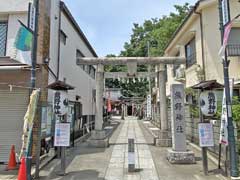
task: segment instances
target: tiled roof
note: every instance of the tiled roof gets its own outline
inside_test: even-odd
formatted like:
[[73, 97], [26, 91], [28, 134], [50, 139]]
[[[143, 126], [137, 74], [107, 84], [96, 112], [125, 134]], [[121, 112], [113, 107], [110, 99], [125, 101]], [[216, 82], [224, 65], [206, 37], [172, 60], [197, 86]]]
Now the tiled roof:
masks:
[[216, 81], [217, 80], [212, 80], [208, 81], [204, 81], [197, 84], [191, 87], [194, 89], [210, 90], [213, 89], [220, 89], [221, 87], [221, 90], [224, 86]]

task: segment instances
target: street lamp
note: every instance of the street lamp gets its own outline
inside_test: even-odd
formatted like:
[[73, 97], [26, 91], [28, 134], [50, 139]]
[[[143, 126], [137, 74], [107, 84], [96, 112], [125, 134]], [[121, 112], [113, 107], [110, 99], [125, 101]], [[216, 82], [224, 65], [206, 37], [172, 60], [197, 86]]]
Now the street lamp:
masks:
[[[234, 133], [233, 119], [232, 116], [232, 109], [230, 92], [229, 79], [229, 66], [230, 62], [228, 59], [227, 52], [225, 49], [225, 53], [223, 58], [222, 58], [224, 77], [224, 81], [226, 100], [226, 109], [227, 113], [228, 129], [228, 136], [230, 155], [230, 161], [231, 167], [230, 165], [231, 175], [233, 177], [237, 177], [239, 176], [238, 163], [238, 156], [236, 150], [236, 145]], [[221, 34], [221, 43], [223, 44], [224, 31], [224, 26], [229, 23], [231, 18], [230, 15], [230, 11], [229, 0], [218, 0], [219, 10], [219, 18], [220, 22], [219, 22]], [[228, 7], [223, 9], [222, 4], [223, 3]], [[225, 24], [223, 23], [224, 18], [225, 18]], [[227, 16], [225, 17], [223, 18], [223, 14]]]

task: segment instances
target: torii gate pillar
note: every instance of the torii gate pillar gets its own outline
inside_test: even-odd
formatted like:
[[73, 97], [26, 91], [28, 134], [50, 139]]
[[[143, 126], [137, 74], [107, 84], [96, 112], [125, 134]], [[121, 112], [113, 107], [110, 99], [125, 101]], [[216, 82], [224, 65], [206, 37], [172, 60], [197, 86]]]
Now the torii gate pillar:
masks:
[[104, 66], [99, 64], [100, 65], [97, 65], [96, 82], [96, 117], [95, 126], [95, 130], [100, 131], [102, 130], [103, 124], [103, 101], [104, 85]]
[[159, 85], [159, 89], [160, 107], [160, 129], [159, 133], [158, 138], [155, 139], [155, 144], [156, 146], [165, 147], [170, 147], [172, 143], [171, 142], [171, 138], [169, 134], [168, 123], [168, 110], [166, 94], [166, 70], [164, 66], [164, 64], [160, 64], [159, 67], [158, 77]]
[[103, 128], [103, 102], [104, 84], [104, 66], [100, 64], [97, 65], [96, 82], [96, 109], [95, 130], [91, 132], [91, 136], [89, 140], [88, 141], [89, 146], [102, 148], [107, 147], [108, 147], [109, 143], [109, 138], [107, 137], [105, 132]]

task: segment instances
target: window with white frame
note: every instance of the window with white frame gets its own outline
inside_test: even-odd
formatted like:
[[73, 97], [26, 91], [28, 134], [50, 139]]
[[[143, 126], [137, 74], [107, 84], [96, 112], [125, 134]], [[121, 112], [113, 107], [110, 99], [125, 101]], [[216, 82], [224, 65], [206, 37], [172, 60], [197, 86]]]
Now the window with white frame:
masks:
[[6, 50], [7, 36], [7, 22], [0, 22], [0, 57], [3, 56], [7, 55], [6, 54]]
[[240, 28], [233, 27], [235, 28], [232, 28], [230, 33], [227, 47], [227, 52], [228, 56], [240, 56]]

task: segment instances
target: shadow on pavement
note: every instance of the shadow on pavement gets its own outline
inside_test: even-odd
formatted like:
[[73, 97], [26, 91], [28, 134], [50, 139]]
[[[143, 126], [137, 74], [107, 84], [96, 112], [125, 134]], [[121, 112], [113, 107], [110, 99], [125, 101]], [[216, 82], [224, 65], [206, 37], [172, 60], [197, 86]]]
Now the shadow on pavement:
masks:
[[46, 177], [46, 175], [44, 178], [44, 176], [39, 179], [43, 180], [49, 180], [53, 179], [64, 180], [81, 180], [79, 179], [84, 180], [105, 180], [105, 178], [99, 178], [98, 175], [99, 177], [99, 172], [92, 170], [83, 170], [81, 171], [75, 171], [67, 173], [65, 176], [58, 176], [56, 173], [51, 175], [51, 176]]
[[18, 170], [19, 166], [18, 164], [16, 170], [11, 170], [7, 171], [6, 169], [7, 165], [0, 165], [0, 175], [17, 175], [18, 174]]
[[202, 157], [195, 157], [195, 160], [198, 161], [202, 161]]
[[223, 171], [225, 170], [219, 169], [212, 169], [214, 170], [209, 170], [209, 174], [219, 175], [220, 174], [224, 176], [227, 174]]
[[[105, 163], [106, 153], [110, 155], [109, 151], [112, 147], [104, 148], [98, 148], [90, 147], [88, 146], [88, 142], [80, 142], [75, 144], [75, 147], [71, 148], [69, 148], [66, 152], [66, 169], [67, 175], [65, 176], [60, 176], [58, 175], [61, 168], [61, 163], [60, 159], [56, 159], [48, 165], [42, 170], [42, 175], [40, 174], [41, 178], [39, 179], [44, 180], [50, 180], [54, 179], [61, 180], [81, 180], [106, 180], [103, 176], [105, 172], [104, 168], [103, 167], [108, 165], [108, 159]], [[109, 124], [106, 126], [112, 126], [117, 127], [115, 128], [108, 129], [115, 131], [118, 126], [120, 125], [120, 122], [116, 122], [113, 124]], [[113, 136], [111, 132], [110, 137]]]

